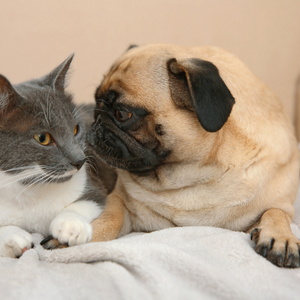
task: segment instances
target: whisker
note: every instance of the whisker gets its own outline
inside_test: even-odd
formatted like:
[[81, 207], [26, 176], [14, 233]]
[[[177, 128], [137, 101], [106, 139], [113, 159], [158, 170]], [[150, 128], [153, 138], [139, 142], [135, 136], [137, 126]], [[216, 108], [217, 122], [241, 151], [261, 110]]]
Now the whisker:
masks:
[[50, 91], [51, 91], [50, 87], [49, 86], [48, 91], [48, 93], [46, 101], [46, 111], [48, 119], [49, 120], [51, 121], [50, 118], [49, 102]]
[[49, 126], [50, 126], [50, 124], [48, 120], [43, 106], [40, 100], [38, 100], [42, 108], [44, 115], [46, 121]]
[[98, 177], [99, 175], [98, 170], [94, 167], [96, 166], [91, 165], [93, 164], [87, 161], [87, 163], [86, 161], [87, 167], [92, 168], [93, 168], [93, 169], [97, 175]]
[[[37, 171], [33, 172], [15, 180], [11, 182], [9, 182], [4, 185], [0, 187], [0, 189], [12, 184], [16, 182], [21, 181], [27, 178], [29, 178], [36, 175], [40, 173], [40, 171]], [[11, 179], [16, 179], [14, 178], [10, 178], [6, 180], [4, 180], [4, 182]]]
[[1, 170], [1, 172], [8, 172], [21, 170], [25, 170], [34, 169], [34, 166], [25, 166], [27, 167], [23, 166], [25, 167], [19, 167], [13, 168], [6, 170]]
[[35, 188], [34, 186], [33, 192], [34, 191], [37, 189], [38, 189], [45, 184], [49, 185], [51, 182], [51, 176], [50, 176], [47, 174], [48, 175], [43, 178], [44, 180], [37, 184]]
[[74, 117], [75, 118], [76, 118], [78, 114], [79, 114], [83, 107], [84, 108], [86, 105], [90, 105], [92, 103], [87, 103], [83, 105], [82, 105], [79, 107], [75, 107], [75, 108], [72, 112], [72, 113]]
[[48, 174], [46, 172], [45, 176], [46, 174], [46, 180], [43, 181], [38, 184], [37, 185], [33, 190], [34, 191], [40, 187], [42, 185], [49, 179], [51, 175], [55, 173], [55, 170], [54, 170]]
[[26, 186], [16, 197], [17, 200], [19, 196], [23, 193], [30, 187], [34, 184], [38, 182], [47, 176], [47, 174], [42, 174], [40, 175], [31, 183], [27, 185]]
[[86, 154], [86, 158], [89, 163], [92, 163], [96, 168], [96, 164], [94, 160], [95, 160], [95, 157], [87, 155]]
[[62, 178], [56, 175], [53, 176], [50, 176], [49, 179], [50, 179], [49, 184], [53, 182], [54, 180]]
[[[37, 165], [32, 165], [30, 166], [25, 166], [13, 168], [6, 170], [2, 170], [0, 169], [1, 172], [8, 172], [12, 171], [19, 170], [34, 169], [36, 166]], [[38, 165], [39, 167], [47, 169], [52, 169], [54, 168], [44, 165]]]

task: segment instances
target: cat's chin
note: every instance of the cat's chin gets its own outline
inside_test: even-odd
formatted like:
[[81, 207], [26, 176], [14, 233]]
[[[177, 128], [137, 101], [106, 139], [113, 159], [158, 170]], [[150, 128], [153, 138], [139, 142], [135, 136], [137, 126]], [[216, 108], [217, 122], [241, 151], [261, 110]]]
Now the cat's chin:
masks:
[[54, 177], [52, 178], [59, 179], [70, 178], [79, 171], [77, 169], [73, 169], [75, 170], [68, 171], [63, 174], [59, 175], [52, 176]]
[[64, 173], [65, 174], [58, 175], [54, 175], [56, 176], [52, 177], [51, 183], [63, 183], [69, 180], [77, 173], [78, 173], [78, 171], [74, 169], [74, 170], [69, 171]]
[[63, 183], [70, 180], [73, 176], [73, 175], [64, 177], [58, 178], [56, 178], [51, 181], [51, 183], [56, 183], [60, 184], [58, 183]]

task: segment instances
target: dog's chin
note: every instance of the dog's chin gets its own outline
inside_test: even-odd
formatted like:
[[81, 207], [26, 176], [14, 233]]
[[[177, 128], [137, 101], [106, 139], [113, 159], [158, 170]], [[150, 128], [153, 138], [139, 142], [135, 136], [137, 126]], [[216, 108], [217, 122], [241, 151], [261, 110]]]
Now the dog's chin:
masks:
[[114, 168], [125, 170], [136, 175], [142, 176], [146, 176], [154, 174], [157, 166], [158, 166], [157, 161], [153, 162], [146, 158], [140, 157], [134, 157], [134, 156], [123, 158], [122, 155], [122, 151], [119, 149], [115, 149], [108, 147], [104, 146], [104, 147], [94, 149], [97, 155], [103, 160], [110, 166]]
[[106, 162], [112, 167], [120, 169], [125, 170], [136, 175], [142, 176], [146, 176], [153, 175], [155, 172], [156, 168], [158, 165], [157, 164], [153, 165], [151, 165], [143, 158], [135, 158], [123, 160], [124, 159], [112, 158], [105, 158]]

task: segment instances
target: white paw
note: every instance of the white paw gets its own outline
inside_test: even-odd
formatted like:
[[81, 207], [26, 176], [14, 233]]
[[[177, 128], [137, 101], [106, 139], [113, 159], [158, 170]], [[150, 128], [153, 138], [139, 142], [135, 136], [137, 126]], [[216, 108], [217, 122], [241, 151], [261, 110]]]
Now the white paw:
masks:
[[85, 218], [77, 214], [70, 212], [62, 212], [52, 221], [50, 227], [50, 231], [53, 237], [57, 239], [62, 244], [66, 243], [70, 246], [82, 244], [91, 241], [92, 237], [92, 228], [91, 224], [87, 222]]
[[31, 235], [32, 234], [30, 234], [24, 230], [16, 226], [6, 226], [0, 228], [0, 256], [4, 257], [8, 257], [15, 258], [19, 257], [27, 250], [31, 248], [32, 248], [33, 243], [33, 239]]

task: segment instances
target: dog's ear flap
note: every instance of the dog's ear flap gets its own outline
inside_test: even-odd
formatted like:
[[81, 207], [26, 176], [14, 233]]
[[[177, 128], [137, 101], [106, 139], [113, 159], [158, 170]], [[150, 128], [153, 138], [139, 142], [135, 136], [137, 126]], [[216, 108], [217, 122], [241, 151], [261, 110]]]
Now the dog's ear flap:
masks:
[[167, 67], [169, 75], [169, 81], [171, 96], [176, 105], [183, 108], [194, 110], [200, 123], [205, 130], [209, 132], [215, 132], [221, 129], [227, 120], [230, 114], [235, 101], [231, 93], [220, 76], [217, 67], [210, 62], [194, 58], [177, 61], [174, 57], [167, 62]]

